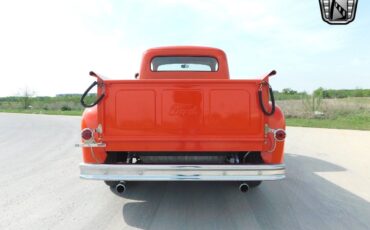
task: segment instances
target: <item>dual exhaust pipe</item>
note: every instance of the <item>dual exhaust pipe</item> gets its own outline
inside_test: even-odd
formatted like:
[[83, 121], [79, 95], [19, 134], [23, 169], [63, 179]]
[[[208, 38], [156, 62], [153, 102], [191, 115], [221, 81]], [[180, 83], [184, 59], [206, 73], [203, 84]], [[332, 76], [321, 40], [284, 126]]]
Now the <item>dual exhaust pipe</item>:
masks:
[[123, 194], [126, 190], [126, 186], [124, 181], [122, 181], [118, 183], [115, 187], [115, 191], [119, 194]]
[[248, 192], [250, 188], [249, 184], [244, 182], [243, 184], [242, 182], [239, 186], [239, 190], [243, 193], [244, 193]]
[[[119, 194], [123, 194], [126, 190], [126, 185], [124, 181], [122, 181], [118, 183], [115, 187], [115, 191]], [[250, 188], [249, 184], [244, 182], [239, 185], [239, 190], [243, 193], [249, 192]]]

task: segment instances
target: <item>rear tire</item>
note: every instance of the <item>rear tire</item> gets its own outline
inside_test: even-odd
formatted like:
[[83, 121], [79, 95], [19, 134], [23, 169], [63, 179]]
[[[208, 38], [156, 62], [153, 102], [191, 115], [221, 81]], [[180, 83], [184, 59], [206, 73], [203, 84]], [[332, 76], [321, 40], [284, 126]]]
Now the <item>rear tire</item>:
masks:
[[[242, 164], [251, 164], [253, 165], [264, 164], [264, 162], [261, 156], [261, 153], [259, 152], [248, 152], [241, 156], [240, 161], [241, 159]], [[250, 188], [254, 188], [259, 186], [262, 182], [263, 181], [246, 181]]]

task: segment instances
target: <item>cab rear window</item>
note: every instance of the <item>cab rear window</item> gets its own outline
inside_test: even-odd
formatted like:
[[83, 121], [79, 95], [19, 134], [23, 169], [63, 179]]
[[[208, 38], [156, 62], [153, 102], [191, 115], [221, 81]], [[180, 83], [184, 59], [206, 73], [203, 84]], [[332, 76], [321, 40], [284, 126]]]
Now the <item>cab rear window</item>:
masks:
[[159, 72], [172, 71], [177, 72], [175, 71], [190, 72], [213, 72], [218, 71], [218, 63], [216, 58], [210, 57], [202, 57], [196, 56], [198, 57], [182, 56], [166, 56], [164, 57], [156, 57], [152, 59], [151, 64], [151, 71]]

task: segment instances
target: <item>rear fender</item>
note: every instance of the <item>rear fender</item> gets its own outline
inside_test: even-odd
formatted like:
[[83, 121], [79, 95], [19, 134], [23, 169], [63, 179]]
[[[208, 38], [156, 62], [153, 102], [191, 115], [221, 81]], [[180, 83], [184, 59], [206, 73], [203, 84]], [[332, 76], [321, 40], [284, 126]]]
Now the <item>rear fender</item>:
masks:
[[[275, 141], [272, 133], [269, 133], [267, 140], [268, 140], [268, 145], [272, 147], [269, 149], [273, 149], [273, 151], [269, 152], [267, 151], [265, 152], [261, 152], [261, 155], [265, 163], [270, 164], [276, 164], [283, 163], [284, 145], [285, 141]], [[267, 119], [267, 123], [270, 129], [284, 129], [284, 131], [286, 127], [284, 115], [281, 109], [277, 106], [276, 105], [275, 113], [271, 116], [269, 116], [265, 119]]]
[[[86, 163], [91, 163], [95, 164], [98, 163], [103, 163], [105, 160], [107, 156], [105, 149], [106, 148], [98, 147], [84, 147], [82, 148], [83, 156], [83, 161]], [[98, 126], [97, 106], [93, 106], [95, 107], [85, 109], [82, 116], [81, 129], [82, 130], [85, 128], [89, 128], [95, 130]], [[94, 132], [94, 138], [96, 142], [100, 142], [99, 138], [98, 133]]]

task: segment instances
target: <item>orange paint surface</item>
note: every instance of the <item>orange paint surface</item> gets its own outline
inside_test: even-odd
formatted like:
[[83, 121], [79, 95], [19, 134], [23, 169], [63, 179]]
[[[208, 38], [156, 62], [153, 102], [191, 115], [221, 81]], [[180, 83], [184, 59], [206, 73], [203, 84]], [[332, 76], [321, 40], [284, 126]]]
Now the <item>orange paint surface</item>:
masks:
[[[106, 156], [106, 151], [199, 151], [261, 151], [265, 163], [282, 163], [284, 142], [278, 142], [274, 151], [269, 153], [274, 143], [273, 138], [265, 134], [265, 124], [274, 129], [285, 129], [285, 121], [281, 110], [277, 107], [274, 116], [265, 116], [260, 107], [258, 99], [258, 90], [262, 81], [268, 82], [268, 77], [254, 80], [230, 80], [226, 56], [224, 52], [218, 49], [203, 47], [185, 47], [166, 47], [151, 49], [144, 54], [138, 80], [108, 80], [95, 75], [104, 86], [98, 88], [98, 94], [105, 93], [103, 100], [96, 106], [85, 111], [83, 115], [82, 128], [88, 127], [95, 129], [100, 123], [104, 131], [100, 136], [96, 134], [96, 140], [107, 144], [105, 148], [83, 148], [84, 163], [103, 163]], [[151, 59], [160, 56], [202, 56], [213, 57], [218, 60], [218, 72], [177, 72], [173, 71], [165, 72], [153, 72], [150, 67]], [[269, 108], [267, 88], [263, 88], [263, 102]]]

